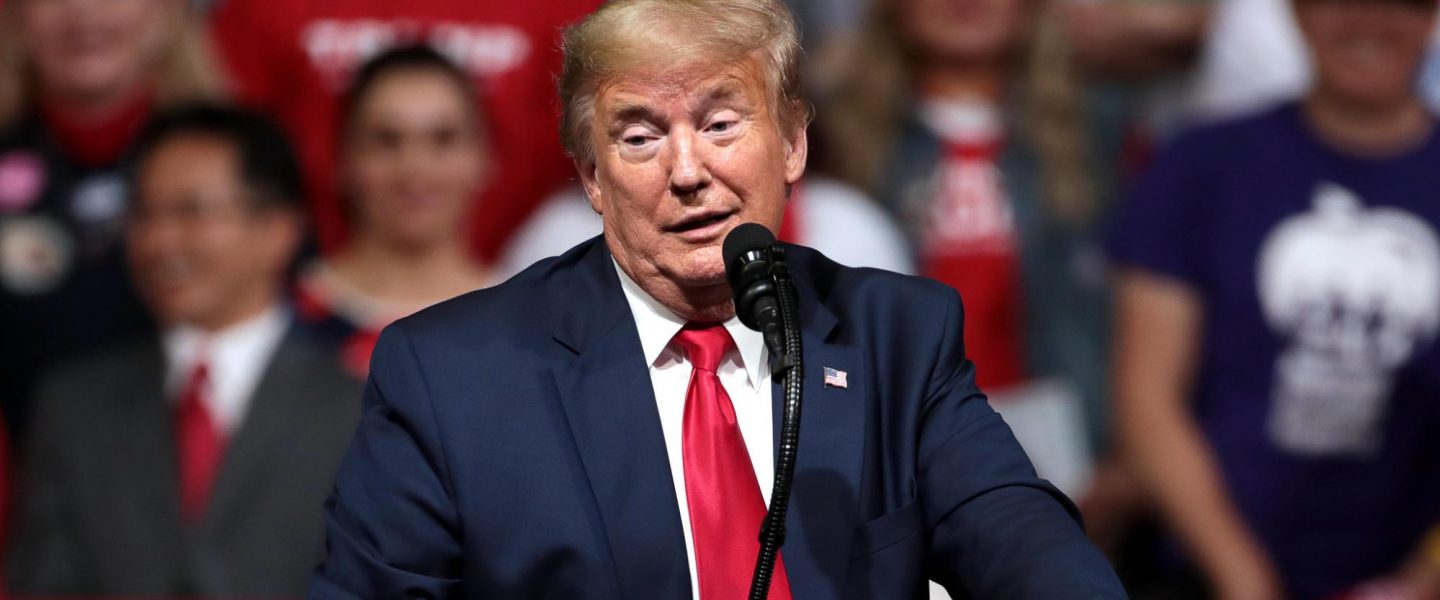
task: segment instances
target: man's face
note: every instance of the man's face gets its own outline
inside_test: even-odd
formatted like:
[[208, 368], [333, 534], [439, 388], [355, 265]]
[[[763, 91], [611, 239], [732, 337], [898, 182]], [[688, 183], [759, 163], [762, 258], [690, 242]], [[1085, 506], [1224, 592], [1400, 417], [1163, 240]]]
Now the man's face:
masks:
[[299, 236], [298, 218], [280, 210], [256, 210], [238, 174], [238, 158], [230, 144], [219, 139], [195, 135], [185, 135], [160, 144], [142, 164], [137, 178], [134, 203], [127, 231], [127, 254], [137, 287], [158, 320], [165, 325], [187, 324], [213, 330], [239, 322], [262, 310], [275, 300], [280, 277]]
[[777, 232], [782, 220], [788, 185], [797, 182], [803, 172], [806, 153], [805, 131], [782, 132], [771, 93], [766, 87], [758, 60], [752, 59], [719, 68], [704, 66], [683, 70], [623, 77], [598, 89], [592, 126], [596, 163], [578, 165], [593, 208], [602, 215], [607, 244], [621, 267], [643, 287], [661, 277], [683, 289], [724, 284], [725, 278], [720, 246], [727, 233], [740, 223], [755, 222]]
[[1435, 0], [1295, 0], [1297, 20], [1314, 56], [1318, 86], [1353, 104], [1374, 107], [1382, 107], [1413, 98], [1416, 76], [1428, 46], [1433, 27], [1436, 7]]

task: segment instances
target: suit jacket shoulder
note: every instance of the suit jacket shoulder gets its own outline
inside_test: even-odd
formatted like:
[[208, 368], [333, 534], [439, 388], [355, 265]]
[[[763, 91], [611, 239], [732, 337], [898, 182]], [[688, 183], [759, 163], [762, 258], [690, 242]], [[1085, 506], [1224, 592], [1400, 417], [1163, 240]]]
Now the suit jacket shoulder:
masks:
[[150, 387], [159, 380], [165, 366], [158, 339], [153, 336], [145, 336], [90, 352], [58, 365], [42, 374], [37, 385], [35, 396], [38, 422], [44, 421], [44, 413], [96, 414], [98, 408], [113, 403], [112, 398], [121, 390], [129, 392]]
[[[565, 292], [575, 284], [574, 280], [588, 275], [585, 264], [607, 259], [595, 255], [609, 256], [600, 237], [580, 244], [562, 255], [541, 260], [502, 283], [465, 294], [429, 307], [396, 322], [391, 327], [405, 330], [407, 336], [417, 340], [460, 342], [464, 340], [472, 344], [481, 344], [533, 334], [543, 334], [547, 339], [555, 317], [573, 302], [582, 302], [589, 299], [565, 297]], [[472, 337], [471, 333], [484, 334]], [[478, 324], [482, 327], [469, 327]]]
[[[798, 286], [813, 293], [817, 302], [833, 312], [839, 322], [848, 325], [863, 325], [876, 322], [899, 323], [910, 321], [926, 322], [936, 316], [935, 312], [952, 306], [959, 309], [959, 297], [955, 289], [932, 279], [872, 268], [846, 266], [835, 262], [816, 250], [801, 246], [786, 245], [790, 268]], [[940, 333], [932, 329], [932, 336]]]

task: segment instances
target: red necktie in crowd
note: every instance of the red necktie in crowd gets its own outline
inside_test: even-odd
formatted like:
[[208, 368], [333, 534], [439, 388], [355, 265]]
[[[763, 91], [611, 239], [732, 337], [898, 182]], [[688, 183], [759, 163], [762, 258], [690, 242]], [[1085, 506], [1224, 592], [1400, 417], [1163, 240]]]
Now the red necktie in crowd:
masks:
[[[684, 475], [701, 600], [737, 600], [747, 597], [759, 549], [758, 534], [766, 509], [761, 491], [740, 430], [733, 405], [716, 372], [722, 358], [733, 343], [729, 334], [721, 325], [699, 326], [691, 324], [677, 334], [675, 341], [686, 353], [692, 366], [682, 425]], [[782, 559], [777, 561], [768, 600], [791, 600], [790, 590]]]
[[187, 525], [197, 524], [205, 513], [219, 469], [224, 447], [224, 439], [210, 413], [205, 400], [210, 392], [209, 372], [205, 360], [200, 360], [195, 364], [181, 392], [176, 410], [175, 433], [177, 448], [181, 517]]

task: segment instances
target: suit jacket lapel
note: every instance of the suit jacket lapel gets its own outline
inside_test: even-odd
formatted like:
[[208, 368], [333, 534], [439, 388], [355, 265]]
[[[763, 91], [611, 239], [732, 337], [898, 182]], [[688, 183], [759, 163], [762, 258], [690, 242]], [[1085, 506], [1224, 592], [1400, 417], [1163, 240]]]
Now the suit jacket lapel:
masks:
[[[842, 598], [854, 528], [858, 521], [859, 490], [865, 435], [865, 393], [867, 382], [864, 353], [860, 348], [832, 343], [832, 333], [840, 325], [835, 315], [821, 301], [811, 283], [797, 279], [804, 358], [804, 375], [800, 438], [796, 470], [787, 520], [787, 539], [782, 551], [794, 598], [801, 600]], [[774, 382], [774, 416], [777, 453], [784, 399], [780, 378]], [[824, 386], [823, 368], [828, 367], [847, 372], [848, 388], [832, 388]]]
[[566, 297], [566, 310], [556, 321], [554, 340], [575, 353], [572, 362], [557, 369], [554, 374], [563, 409], [596, 502], [602, 530], [617, 576], [612, 585], [621, 597], [640, 600], [689, 597], [691, 591], [685, 544], [664, 440], [652, 386], [636, 327], [605, 247], [597, 238], [575, 268]]
[[127, 409], [117, 414], [114, 432], [118, 435], [113, 468], [95, 475], [106, 478], [124, 478], [104, 487], [121, 495], [112, 502], [103, 503], [118, 512], [111, 517], [121, 523], [130, 522], [141, 523], [145, 537], [159, 541], [146, 550], [162, 554], [153, 564], [175, 565], [179, 563], [182, 537], [179, 513], [179, 489], [172, 405], [167, 398], [163, 381], [166, 366], [157, 340], [136, 353], [134, 368], [126, 379], [114, 384], [121, 390]]
[[287, 332], [265, 368], [253, 394], [252, 405], [227, 446], [201, 531], [211, 535], [222, 534], [244, 516], [248, 497], [267, 474], [287, 459], [282, 454], [295, 446], [280, 441], [303, 413], [299, 411], [305, 399], [295, 397], [295, 387], [290, 384], [304, 377], [304, 373], [293, 373], [295, 361], [290, 356], [299, 349], [292, 333]]

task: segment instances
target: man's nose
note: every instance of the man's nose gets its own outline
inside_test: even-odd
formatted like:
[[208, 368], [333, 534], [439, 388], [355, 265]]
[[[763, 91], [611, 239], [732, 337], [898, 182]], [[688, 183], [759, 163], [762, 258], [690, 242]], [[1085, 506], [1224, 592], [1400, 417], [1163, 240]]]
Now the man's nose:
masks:
[[401, 140], [395, 150], [392, 163], [401, 177], [411, 179], [425, 177], [427, 172], [434, 164], [438, 157], [438, 153], [434, 151], [433, 145], [428, 146], [412, 136]]
[[138, 220], [127, 225], [126, 236], [131, 254], [149, 259], [166, 256], [177, 252], [182, 236], [182, 226], [172, 218], [148, 217], [142, 221]]
[[669, 183], [672, 191], [677, 197], [687, 197], [708, 186], [711, 181], [711, 175], [708, 168], [709, 150], [697, 131], [692, 128], [686, 128], [672, 132], [673, 152]]

